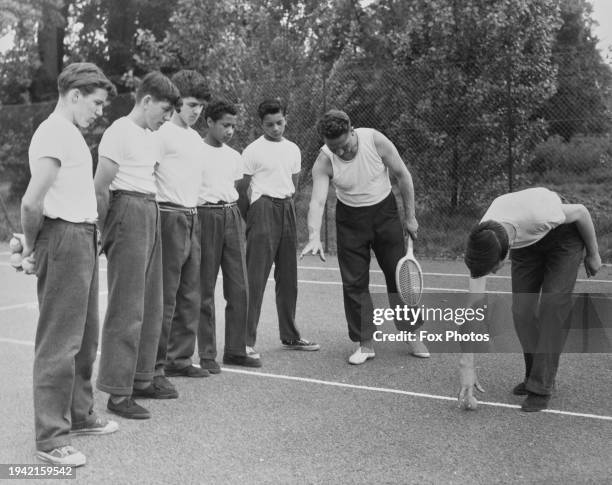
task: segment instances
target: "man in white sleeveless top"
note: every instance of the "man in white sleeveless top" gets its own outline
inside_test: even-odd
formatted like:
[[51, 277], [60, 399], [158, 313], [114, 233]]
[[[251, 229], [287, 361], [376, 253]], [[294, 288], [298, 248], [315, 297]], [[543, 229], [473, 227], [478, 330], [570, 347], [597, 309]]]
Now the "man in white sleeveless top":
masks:
[[146, 419], [150, 417], [148, 410], [136, 403], [132, 397], [164, 399], [179, 397], [176, 390], [153, 380], [162, 319], [163, 306], [160, 216], [156, 198], [155, 167], [160, 159], [159, 148], [153, 133], [169, 120], [180, 97], [179, 92], [169, 79], [157, 71], [144, 77], [136, 93], [136, 103], [129, 114], [116, 120], [105, 132], [98, 148], [99, 161], [94, 181], [96, 190], [102, 235], [102, 248], [108, 258], [108, 304], [102, 333], [101, 354], [97, 388], [110, 394], [107, 406], [108, 410], [122, 417], [132, 419]]
[[160, 146], [160, 162], [156, 170], [157, 198], [160, 208], [161, 226], [163, 282], [163, 321], [160, 335], [154, 380], [167, 388], [173, 387], [165, 376], [208, 377], [209, 371], [192, 365], [191, 358], [194, 352], [200, 309], [200, 226], [196, 208], [199, 189], [201, 185], [204, 143], [198, 132], [191, 128], [199, 118], [205, 103], [211, 98], [205, 78], [194, 70], [181, 70], [170, 78], [181, 94], [181, 104], [170, 119], [155, 134]]
[[91, 152], [78, 128], [86, 128], [100, 116], [109, 94], [115, 94], [115, 88], [98, 67], [90, 63], [74, 63], [65, 68], [58, 78], [59, 99], [54, 111], [36, 130], [29, 148], [29, 163], [32, 176], [22, 202], [21, 215], [25, 241], [22, 257], [35, 256], [35, 271], [38, 278], [37, 288], [40, 313], [36, 332], [33, 377], [33, 388], [37, 458], [56, 465], [85, 465], [86, 457], [72, 446], [70, 434], [106, 434], [118, 430], [118, 424], [97, 416], [93, 410], [93, 391], [91, 379], [97, 348], [99, 327], [98, 306], [98, 259], [96, 225], [97, 215]]
[[[373, 306], [368, 287], [369, 283], [370, 253], [372, 249], [384, 274], [389, 295], [397, 294], [395, 279], [395, 269], [398, 262], [406, 253], [405, 238], [389, 176], [393, 176], [398, 183], [406, 217], [403, 227], [415, 239], [418, 228], [414, 205], [414, 190], [411, 176], [393, 143], [375, 129], [363, 128], [354, 129], [347, 114], [339, 110], [329, 110], [320, 121], [317, 129], [325, 142], [312, 169], [313, 187], [308, 216], [309, 241], [300, 255], [317, 254], [325, 261], [320, 235], [321, 222], [330, 182], [335, 186], [337, 198], [336, 215], [338, 261], [343, 283], [344, 304], [350, 340], [359, 343], [359, 347], [349, 358], [349, 363], [359, 365], [374, 357], [373, 338], [374, 327], [372, 319]], [[430, 357], [423, 343], [410, 343], [412, 354], [418, 357]]]

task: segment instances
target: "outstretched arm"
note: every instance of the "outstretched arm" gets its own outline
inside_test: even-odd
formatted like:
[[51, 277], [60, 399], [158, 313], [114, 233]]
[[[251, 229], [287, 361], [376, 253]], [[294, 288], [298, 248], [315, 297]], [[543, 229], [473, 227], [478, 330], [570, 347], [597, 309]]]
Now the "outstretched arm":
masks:
[[309, 253], [313, 255], [319, 254], [320, 260], [325, 261], [325, 257], [320, 237], [320, 231], [324, 209], [327, 198], [329, 187], [329, 180], [333, 177], [330, 158], [322, 152], [320, 152], [312, 168], [312, 174], [313, 184], [310, 204], [307, 218], [309, 234], [309, 241], [300, 254], [300, 258]]
[[414, 240], [417, 237], [418, 225], [415, 215], [415, 202], [413, 181], [410, 173], [400, 156], [398, 151], [394, 144], [385, 136], [379, 132], [374, 132], [374, 142], [378, 152], [383, 162], [388, 169], [391, 175], [397, 180], [403, 204], [405, 216], [405, 229]]
[[[474, 389], [484, 392], [478, 381], [476, 374], [474, 362], [474, 353], [461, 353], [459, 361], [459, 370], [460, 388], [458, 396], [458, 404], [460, 408], [464, 408], [470, 410], [475, 409], [477, 405], [477, 401], [474, 395]], [[469, 282], [469, 296], [467, 306], [470, 307], [483, 295], [486, 289], [486, 277], [480, 278], [471, 278]]]

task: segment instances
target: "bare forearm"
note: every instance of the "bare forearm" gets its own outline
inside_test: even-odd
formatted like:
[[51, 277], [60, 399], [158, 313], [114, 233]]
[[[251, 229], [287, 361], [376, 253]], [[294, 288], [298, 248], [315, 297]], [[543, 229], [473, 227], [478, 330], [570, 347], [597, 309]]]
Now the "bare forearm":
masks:
[[590, 214], [586, 208], [584, 208], [583, 212], [576, 222], [578, 230], [585, 244], [587, 254], [591, 255], [598, 254], [599, 251], [596, 234], [593, 222]]
[[324, 209], [324, 205], [316, 201], [311, 201], [307, 218], [308, 229], [309, 233], [309, 240], [311, 241], [320, 239], [320, 232], [322, 220]]
[[108, 213], [110, 196], [109, 191], [105, 191], [96, 194], [97, 202], [98, 216], [98, 220], [97, 225], [99, 230], [102, 231]]
[[472, 353], [462, 353], [460, 356], [459, 361], [459, 365], [460, 369], [473, 369], [474, 367], [474, 354]]
[[26, 247], [33, 250], [44, 218], [42, 204], [38, 205], [32, 205], [22, 204], [21, 209], [21, 219], [23, 232], [25, 237]]
[[398, 178], [398, 185], [402, 198], [403, 205], [406, 217], [411, 218], [415, 218], [415, 201], [414, 188], [412, 178], [409, 172], [405, 172], [402, 177]]

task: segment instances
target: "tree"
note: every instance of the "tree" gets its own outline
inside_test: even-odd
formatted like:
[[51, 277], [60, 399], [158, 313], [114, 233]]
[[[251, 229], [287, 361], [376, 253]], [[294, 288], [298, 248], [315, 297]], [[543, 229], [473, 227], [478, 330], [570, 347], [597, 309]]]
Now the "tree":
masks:
[[610, 98], [612, 83], [612, 74], [609, 66], [603, 60], [597, 48], [597, 39], [592, 32], [593, 21], [591, 17], [592, 8], [589, 2], [584, 0], [564, 0], [560, 2], [562, 24], [555, 37], [553, 48], [553, 60], [558, 67], [557, 91], [541, 110], [541, 115], [548, 121], [551, 135], [561, 135], [567, 142], [576, 134], [599, 134], [608, 133], [612, 125], [610, 113], [605, 101]]
[[422, 173], [429, 186], [446, 195], [450, 208], [454, 209], [469, 202], [474, 202], [482, 187], [476, 180], [487, 182], [487, 188], [500, 191], [493, 183], [497, 179], [512, 190], [514, 164], [521, 161], [534, 133], [538, 131], [540, 123], [533, 117], [538, 107], [554, 94], [555, 69], [551, 61], [551, 49], [554, 33], [559, 24], [558, 14], [554, 0], [527, 2], [520, 0], [502, 0], [495, 2], [483, 0], [420, 0], [412, 3], [409, 14], [411, 27], [399, 36], [395, 53], [396, 61], [404, 67], [409, 78], [418, 78], [420, 89], [414, 95], [417, 100], [402, 116], [399, 128], [415, 134], [419, 142], [418, 150], [412, 149], [412, 156], [423, 168]]
[[57, 78], [63, 67], [64, 55], [64, 41], [66, 21], [68, 14], [70, 1], [64, 0], [44, 0], [41, 4], [41, 13], [37, 31], [37, 45], [40, 64], [33, 76], [29, 90], [32, 102], [44, 101], [54, 99], [57, 95]]

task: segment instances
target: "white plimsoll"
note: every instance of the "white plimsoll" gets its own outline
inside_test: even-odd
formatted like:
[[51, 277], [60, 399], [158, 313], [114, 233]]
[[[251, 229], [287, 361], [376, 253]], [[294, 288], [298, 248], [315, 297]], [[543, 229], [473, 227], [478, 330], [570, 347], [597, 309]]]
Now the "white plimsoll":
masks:
[[413, 253], [413, 242], [411, 236], [407, 235], [407, 253], [404, 257], [400, 259], [396, 267], [396, 271], [395, 276], [396, 280], [397, 290], [402, 301], [407, 305], [414, 306], [418, 305], [421, 299], [423, 291], [423, 272]]
[[86, 459], [85, 455], [70, 445], [65, 445], [67, 446], [60, 447], [47, 451], [36, 451], [36, 457], [41, 461], [55, 465], [67, 465], [76, 467], [86, 465]]

